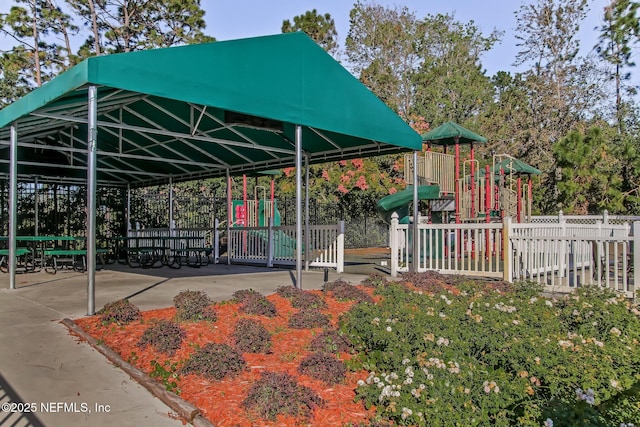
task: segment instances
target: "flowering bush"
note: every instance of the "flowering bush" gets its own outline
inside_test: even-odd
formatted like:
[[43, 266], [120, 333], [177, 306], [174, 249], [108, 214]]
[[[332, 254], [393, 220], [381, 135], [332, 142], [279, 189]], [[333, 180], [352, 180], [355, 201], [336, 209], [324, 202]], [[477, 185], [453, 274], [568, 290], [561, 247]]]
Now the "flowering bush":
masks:
[[[548, 420], [555, 426], [575, 425], [558, 414], [567, 414], [567, 406], [586, 420], [616, 426], [640, 419], [640, 407], [638, 403], [640, 372], [640, 313], [637, 306], [610, 291], [585, 287], [561, 299], [549, 299], [540, 296], [537, 288], [528, 286], [504, 287], [500, 290], [463, 283], [453, 289], [436, 286], [427, 286], [435, 292], [427, 292], [415, 286], [409, 287], [396, 283], [375, 289], [384, 298], [377, 305], [361, 304], [353, 307], [341, 320], [341, 329], [351, 339], [359, 353], [355, 366], [369, 370], [369, 376], [360, 382], [356, 392], [368, 407], [375, 406], [381, 415], [401, 425], [444, 426], [458, 425], [539, 426]], [[576, 389], [588, 390], [587, 399], [576, 399]]]

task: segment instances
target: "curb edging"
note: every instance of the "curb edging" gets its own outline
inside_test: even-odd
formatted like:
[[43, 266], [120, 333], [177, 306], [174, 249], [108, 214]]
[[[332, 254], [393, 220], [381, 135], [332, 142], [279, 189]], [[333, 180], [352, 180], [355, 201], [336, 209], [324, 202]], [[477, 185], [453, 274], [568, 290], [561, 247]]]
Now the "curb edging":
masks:
[[167, 390], [141, 370], [122, 359], [115, 351], [101, 344], [93, 337], [87, 333], [70, 319], [66, 318], [60, 322], [69, 329], [70, 332], [82, 339], [108, 359], [113, 364], [124, 371], [133, 379], [148, 390], [152, 394], [173, 410], [182, 418], [196, 427], [215, 427], [210, 421], [203, 417], [200, 410], [174, 393]]

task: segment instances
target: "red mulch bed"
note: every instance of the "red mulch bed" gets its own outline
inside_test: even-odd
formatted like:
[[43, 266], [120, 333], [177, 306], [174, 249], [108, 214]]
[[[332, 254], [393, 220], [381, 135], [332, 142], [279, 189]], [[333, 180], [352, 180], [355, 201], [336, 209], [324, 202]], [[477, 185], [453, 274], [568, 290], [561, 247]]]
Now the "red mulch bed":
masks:
[[[323, 382], [298, 373], [297, 369], [301, 360], [310, 353], [308, 346], [313, 337], [321, 332], [321, 328], [300, 330], [288, 328], [287, 324], [289, 316], [299, 310], [292, 307], [290, 301], [275, 294], [266, 297], [276, 305], [278, 315], [273, 318], [245, 314], [239, 311], [239, 304], [228, 302], [214, 304], [218, 319], [214, 322], [186, 322], [180, 324], [186, 331], [187, 337], [178, 351], [170, 358], [148, 346], [141, 348], [136, 345], [152, 319], [172, 319], [176, 315], [175, 307], [143, 312], [143, 322], [137, 322], [121, 327], [113, 324], [104, 326], [97, 315], [74, 321], [88, 333], [118, 353], [125, 360], [149, 374], [152, 370], [151, 361], [155, 360], [161, 364], [168, 360], [175, 362], [185, 360], [195, 351], [194, 344], [202, 348], [207, 342], [234, 344], [232, 335], [235, 324], [239, 319], [248, 317], [259, 320], [272, 335], [272, 354], [243, 353], [248, 369], [236, 377], [219, 381], [211, 381], [195, 375], [181, 375], [178, 384], [181, 398], [194, 404], [215, 425], [220, 427], [281, 426], [341, 426], [348, 423], [356, 424], [367, 421], [375, 412], [375, 408], [366, 410], [361, 402], [354, 403], [356, 382], [367, 377], [367, 371], [348, 372], [344, 383], [329, 386]], [[241, 405], [251, 386], [261, 375], [263, 371], [285, 372], [295, 377], [299, 383], [313, 389], [325, 402], [324, 407], [315, 409], [309, 420], [295, 419], [290, 416], [279, 416], [275, 422], [266, 421], [248, 413]], [[349, 301], [339, 301], [327, 295], [326, 300], [328, 308], [321, 311], [331, 316], [332, 325], [336, 327], [340, 315], [348, 310], [354, 303]], [[344, 352], [339, 358], [346, 361], [351, 356]], [[361, 288], [371, 293], [370, 289]]]

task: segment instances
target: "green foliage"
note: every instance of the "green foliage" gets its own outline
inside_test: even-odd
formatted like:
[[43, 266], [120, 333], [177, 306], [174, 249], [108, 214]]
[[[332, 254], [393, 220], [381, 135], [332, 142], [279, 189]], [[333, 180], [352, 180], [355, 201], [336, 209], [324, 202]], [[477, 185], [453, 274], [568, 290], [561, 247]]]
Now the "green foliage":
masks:
[[132, 322], [141, 319], [141, 313], [139, 308], [125, 299], [121, 299], [113, 302], [108, 303], [97, 313], [104, 324], [113, 323], [120, 325], [124, 325]]
[[561, 209], [567, 213], [577, 214], [600, 213], [606, 208], [613, 213], [622, 212], [624, 208], [623, 180], [620, 171], [622, 167], [621, 161], [614, 153], [615, 148], [602, 129], [593, 126], [585, 133], [574, 131], [554, 145], [553, 150], [557, 165], [561, 175], [557, 183], [558, 199]]
[[308, 418], [310, 414], [315, 408], [323, 405], [322, 399], [318, 396], [309, 388], [298, 384], [293, 377], [285, 373], [268, 372], [264, 372], [259, 380], [253, 384], [246, 398], [243, 403], [244, 407], [251, 411], [255, 411], [261, 418], [269, 420], [275, 420], [277, 414], [288, 414], [295, 417], [300, 416]]
[[198, 291], [184, 290], [174, 297], [174, 304], [176, 308], [176, 318], [180, 321], [197, 321], [204, 320], [215, 321], [217, 317], [215, 310], [211, 305], [213, 301], [208, 296], [205, 291]]
[[328, 326], [330, 323], [329, 317], [316, 309], [303, 309], [298, 312], [290, 316], [288, 323], [289, 327], [296, 329], [302, 329], [324, 327]]
[[460, 285], [461, 292], [445, 291], [431, 293], [410, 290], [399, 283], [377, 288], [383, 299], [378, 305], [357, 305], [341, 319], [341, 329], [352, 341], [359, 352], [358, 365], [370, 371], [369, 377], [358, 384], [357, 395], [368, 406], [376, 406], [379, 414], [401, 425], [455, 426], [459, 425], [540, 426], [548, 417], [557, 425], [569, 425], [579, 419], [590, 425], [615, 425], [640, 419], [637, 390], [630, 392], [640, 379], [640, 312], [637, 306], [611, 291], [587, 287], [561, 299], [547, 299], [537, 294], [534, 287], [523, 285], [504, 292]]
[[186, 332], [178, 325], [174, 322], [167, 320], [160, 320], [147, 328], [143, 333], [137, 345], [140, 347], [145, 347], [150, 344], [156, 351], [172, 356], [179, 349], [183, 341], [186, 336]]
[[282, 33], [302, 31], [308, 35], [326, 51], [332, 54], [336, 52], [338, 47], [337, 38], [337, 33], [334, 20], [329, 13], [323, 15], [319, 15], [316, 9], [313, 9], [293, 18], [293, 24], [288, 20], [283, 21], [282, 28]]
[[150, 363], [153, 368], [149, 376], [159, 381], [164, 385], [166, 390], [173, 393], [180, 394], [181, 391], [177, 382], [179, 380], [178, 365], [177, 363], [172, 363], [168, 360], [161, 364], [154, 359]]
[[228, 376], [232, 377], [237, 375], [246, 368], [246, 363], [241, 354], [231, 347], [225, 344], [207, 343], [205, 346], [195, 351], [185, 362], [181, 370], [182, 374], [196, 374], [212, 380], [220, 380]]
[[259, 321], [252, 319], [240, 319], [235, 326], [233, 334], [237, 349], [242, 352], [255, 353], [267, 353], [270, 351], [272, 343], [270, 334], [266, 329]]
[[322, 352], [316, 352], [309, 355], [302, 360], [298, 368], [298, 372], [309, 376], [315, 379], [320, 380], [330, 385], [338, 383], [343, 381], [346, 375], [346, 367], [344, 363], [331, 354]]

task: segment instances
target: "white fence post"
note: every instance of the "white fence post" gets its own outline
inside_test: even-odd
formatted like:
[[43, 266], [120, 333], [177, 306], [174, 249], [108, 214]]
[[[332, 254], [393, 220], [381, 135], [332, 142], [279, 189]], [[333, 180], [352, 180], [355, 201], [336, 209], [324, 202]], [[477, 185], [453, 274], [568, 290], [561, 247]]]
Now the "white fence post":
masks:
[[274, 242], [273, 221], [273, 217], [269, 215], [268, 222], [267, 239], [267, 243], [266, 264], [268, 268], [273, 267]]
[[339, 221], [338, 225], [337, 248], [337, 262], [336, 271], [341, 274], [344, 270], [344, 241], [345, 225], [345, 221]]
[[512, 245], [510, 240], [510, 236], [512, 232], [512, 222], [511, 217], [505, 217], [503, 220], [503, 228], [502, 232], [503, 242], [503, 279], [507, 282], [513, 282], [513, 264], [514, 260], [512, 259], [513, 255]]
[[604, 224], [608, 224], [609, 223], [608, 214], [608, 210], [605, 209], [603, 213], [603, 222]]
[[633, 254], [633, 295], [633, 299], [635, 303], [638, 294], [638, 287], [640, 284], [640, 222], [636, 220], [633, 224], [633, 240], [631, 249]]
[[[219, 219], [215, 217], [214, 224], [213, 242], [214, 254], [214, 264], [217, 264], [219, 262], [220, 250], [219, 243], [220, 239], [219, 232]], [[228, 235], [227, 238], [228, 240]]]
[[390, 238], [391, 260], [390, 259], [391, 267], [391, 276], [396, 278], [398, 267], [398, 250], [399, 252], [398, 243], [398, 232], [397, 228], [399, 223], [398, 217], [399, 219], [398, 213], [394, 212], [391, 217], [390, 234]]

